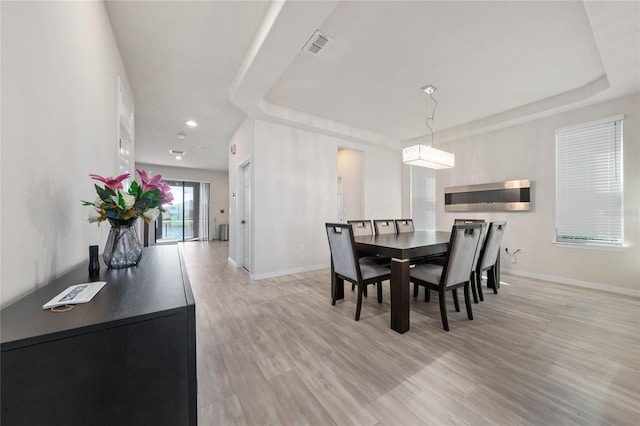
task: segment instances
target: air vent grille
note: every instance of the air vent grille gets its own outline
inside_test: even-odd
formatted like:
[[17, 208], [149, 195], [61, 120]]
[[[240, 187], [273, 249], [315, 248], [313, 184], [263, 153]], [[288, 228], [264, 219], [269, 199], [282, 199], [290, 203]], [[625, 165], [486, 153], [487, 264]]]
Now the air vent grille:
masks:
[[316, 31], [309, 40], [304, 47], [303, 50], [315, 56], [319, 54], [322, 49], [331, 41], [331, 38], [325, 34], [321, 33], [320, 31]]
[[184, 155], [185, 153], [185, 151], [175, 150], [171, 149], [169, 152], [171, 153], [169, 154], [178, 155]]

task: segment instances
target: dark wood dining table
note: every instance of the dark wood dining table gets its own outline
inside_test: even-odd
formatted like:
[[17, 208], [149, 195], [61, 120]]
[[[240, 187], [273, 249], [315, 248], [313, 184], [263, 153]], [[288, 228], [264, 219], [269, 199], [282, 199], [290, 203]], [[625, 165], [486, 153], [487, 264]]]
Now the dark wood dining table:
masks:
[[[361, 236], [355, 237], [356, 249], [359, 255], [378, 255], [391, 258], [391, 278], [390, 282], [391, 314], [391, 328], [400, 333], [406, 333], [409, 329], [410, 284], [409, 280], [410, 259], [446, 252], [450, 237], [450, 232], [432, 231], [417, 231], [409, 233], [376, 235], [372, 236]], [[331, 279], [334, 284], [333, 289], [336, 293], [336, 299], [344, 299], [344, 281], [335, 276]]]
[[[407, 233], [393, 234], [385, 234], [369, 236], [358, 236], [354, 237], [357, 252], [360, 256], [369, 255], [377, 255], [391, 258], [391, 277], [390, 282], [391, 328], [401, 334], [409, 331], [410, 283], [409, 279], [411, 259], [442, 253], [446, 253], [451, 233], [447, 231], [416, 231]], [[500, 287], [500, 255], [494, 267], [496, 280], [491, 272], [487, 274], [487, 287], [496, 290]], [[333, 274], [331, 291], [336, 293], [336, 300], [344, 299], [344, 280]]]

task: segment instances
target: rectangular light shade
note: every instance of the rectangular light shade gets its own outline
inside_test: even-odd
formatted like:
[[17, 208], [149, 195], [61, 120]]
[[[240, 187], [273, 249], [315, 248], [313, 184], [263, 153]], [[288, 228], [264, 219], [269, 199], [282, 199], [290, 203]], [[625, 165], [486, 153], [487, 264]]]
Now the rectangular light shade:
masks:
[[454, 167], [454, 154], [433, 148], [429, 146], [419, 144], [403, 148], [403, 162], [411, 165], [430, 168], [436, 170], [450, 168]]

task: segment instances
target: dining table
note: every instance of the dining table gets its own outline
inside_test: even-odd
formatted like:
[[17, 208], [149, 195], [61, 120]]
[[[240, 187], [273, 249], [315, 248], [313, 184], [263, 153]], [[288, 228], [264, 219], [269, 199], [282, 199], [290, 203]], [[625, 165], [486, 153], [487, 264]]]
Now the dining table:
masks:
[[[410, 274], [411, 260], [431, 255], [446, 253], [451, 235], [451, 231], [416, 231], [407, 233], [391, 234], [384, 234], [361, 236], [354, 237], [356, 249], [359, 256], [372, 255], [377, 255], [391, 258], [390, 267], [391, 271], [390, 284], [390, 316], [391, 328], [401, 334], [409, 331], [410, 320], [409, 315], [410, 309]], [[336, 300], [344, 299], [344, 281], [333, 273], [332, 280], [332, 292], [335, 292]], [[495, 281], [488, 282], [490, 288], [499, 286], [499, 278]]]

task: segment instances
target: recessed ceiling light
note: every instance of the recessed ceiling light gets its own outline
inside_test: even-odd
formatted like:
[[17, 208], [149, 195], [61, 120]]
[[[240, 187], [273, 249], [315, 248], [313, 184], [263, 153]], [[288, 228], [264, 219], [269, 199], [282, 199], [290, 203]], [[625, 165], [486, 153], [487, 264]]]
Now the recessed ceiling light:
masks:
[[178, 155], [174, 158], [177, 160], [181, 160], [182, 158], [182, 156]]
[[178, 139], [186, 139], [186, 137], [185, 133], [178, 133], [177, 136]]
[[189, 120], [185, 122], [186, 125], [190, 127], [196, 127], [198, 126], [197, 122], [196, 122], [193, 120]]

